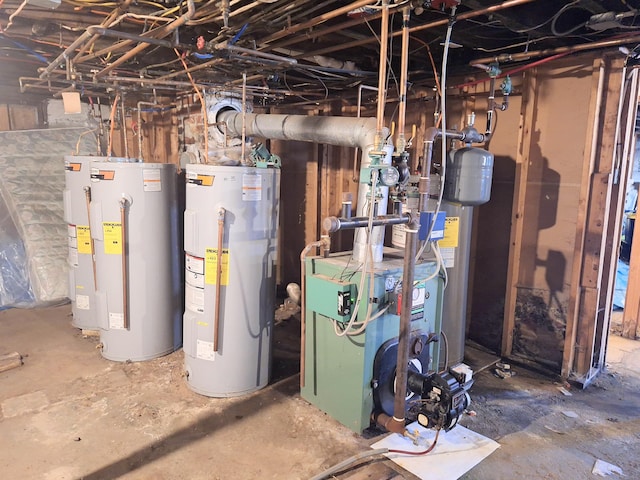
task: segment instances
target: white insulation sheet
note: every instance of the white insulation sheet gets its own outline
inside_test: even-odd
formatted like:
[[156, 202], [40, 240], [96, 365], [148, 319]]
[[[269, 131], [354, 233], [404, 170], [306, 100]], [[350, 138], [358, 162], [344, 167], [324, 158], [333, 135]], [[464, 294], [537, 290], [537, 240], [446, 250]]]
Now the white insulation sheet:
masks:
[[[36, 306], [66, 301], [68, 294], [68, 269], [67, 226], [63, 217], [63, 192], [65, 185], [64, 155], [73, 154], [94, 154], [97, 149], [96, 136], [86, 127], [46, 129], [0, 132], [0, 194], [6, 205], [6, 209], [23, 243], [26, 256], [17, 261], [23, 265], [13, 265], [2, 270], [27, 272], [33, 300], [32, 304], [8, 305], [3, 306]], [[14, 289], [17, 283], [9, 277], [2, 280], [6, 288], [10, 283]], [[21, 257], [13, 256], [14, 262]]]

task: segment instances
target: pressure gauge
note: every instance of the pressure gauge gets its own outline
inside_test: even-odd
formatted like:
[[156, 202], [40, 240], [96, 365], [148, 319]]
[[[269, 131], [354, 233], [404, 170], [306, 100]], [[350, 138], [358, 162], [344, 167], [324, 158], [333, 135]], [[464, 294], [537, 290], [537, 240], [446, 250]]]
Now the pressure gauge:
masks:
[[380, 169], [380, 180], [383, 185], [388, 186], [392, 186], [397, 184], [399, 180], [400, 176], [399, 172], [395, 167], [390, 166], [384, 167]]

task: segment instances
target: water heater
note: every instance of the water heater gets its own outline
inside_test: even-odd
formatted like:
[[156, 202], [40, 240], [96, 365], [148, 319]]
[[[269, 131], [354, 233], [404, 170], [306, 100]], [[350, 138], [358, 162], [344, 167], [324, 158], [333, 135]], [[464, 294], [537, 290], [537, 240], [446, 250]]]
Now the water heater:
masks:
[[96, 303], [96, 316], [99, 322], [103, 357], [116, 361], [142, 361], [168, 354], [181, 345], [181, 323], [182, 301], [181, 258], [179, 228], [179, 203], [177, 197], [177, 177], [175, 164], [140, 163], [132, 159], [114, 159], [107, 162], [93, 162], [91, 170], [91, 230], [95, 248], [97, 276]]
[[105, 157], [87, 156], [65, 156], [65, 188], [63, 196], [64, 218], [67, 224], [68, 236], [69, 294], [72, 306], [72, 325], [77, 328], [95, 330], [99, 329], [95, 311], [95, 290], [96, 280], [93, 256], [93, 242], [91, 238], [89, 224], [90, 194], [90, 171], [92, 162], [103, 159]]
[[276, 169], [205, 164], [191, 164], [186, 166], [186, 208], [184, 216], [185, 282], [184, 343], [185, 365], [189, 387], [197, 393], [214, 397], [229, 397], [249, 393], [265, 386], [269, 380], [271, 357], [272, 325], [274, 315], [275, 275], [274, 263], [276, 259], [280, 171]]

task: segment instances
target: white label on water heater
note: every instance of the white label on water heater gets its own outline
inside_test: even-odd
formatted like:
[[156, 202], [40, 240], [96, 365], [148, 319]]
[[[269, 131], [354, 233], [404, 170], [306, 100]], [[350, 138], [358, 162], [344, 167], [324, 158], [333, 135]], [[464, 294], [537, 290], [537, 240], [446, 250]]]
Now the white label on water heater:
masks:
[[76, 238], [77, 233], [76, 232], [76, 225], [69, 224], [67, 225], [68, 229], [68, 237], [72, 238]]
[[187, 283], [185, 286], [185, 307], [191, 311], [200, 313], [204, 313], [204, 307], [205, 303], [204, 290], [191, 285]]
[[109, 315], [109, 329], [124, 329], [124, 314], [122, 313], [114, 313], [110, 312]]
[[68, 251], [68, 257], [70, 265], [77, 267], [79, 264], [78, 254], [78, 250], [75, 248], [69, 248]]
[[451, 247], [452, 248], [440, 248], [440, 251], [445, 268], [455, 268], [455, 248]]
[[158, 169], [143, 169], [143, 190], [147, 192], [157, 192], [162, 190], [161, 177], [161, 171]]
[[242, 197], [243, 201], [262, 201], [262, 175], [256, 174], [243, 174], [242, 191]]
[[194, 256], [186, 253], [185, 258], [185, 265], [187, 270], [194, 273], [204, 275], [204, 258]]
[[89, 310], [90, 308], [90, 298], [88, 295], [84, 295], [76, 294], [76, 308], [80, 310]]
[[209, 361], [215, 361], [215, 355], [213, 342], [209, 342], [201, 340], [197, 340], [196, 351], [196, 356], [197, 358]]

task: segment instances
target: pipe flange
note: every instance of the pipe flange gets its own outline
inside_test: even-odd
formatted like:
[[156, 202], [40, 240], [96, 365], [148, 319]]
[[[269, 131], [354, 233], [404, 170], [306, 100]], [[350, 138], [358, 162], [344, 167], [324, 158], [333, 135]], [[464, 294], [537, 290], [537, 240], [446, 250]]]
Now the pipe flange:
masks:
[[[225, 111], [232, 110], [242, 114], [242, 103], [241, 99], [230, 96], [224, 96], [219, 93], [205, 95], [205, 99], [207, 114], [208, 128], [210, 137], [216, 144], [210, 145], [210, 149], [221, 148], [225, 147], [225, 127], [221, 125], [216, 125], [219, 121], [218, 116], [221, 111]], [[252, 113], [252, 105], [247, 101], [246, 108], [246, 113]], [[232, 146], [232, 142], [233, 138], [227, 137], [227, 146]]]

